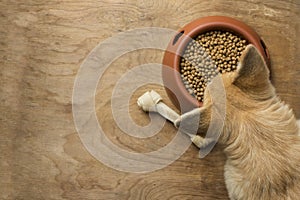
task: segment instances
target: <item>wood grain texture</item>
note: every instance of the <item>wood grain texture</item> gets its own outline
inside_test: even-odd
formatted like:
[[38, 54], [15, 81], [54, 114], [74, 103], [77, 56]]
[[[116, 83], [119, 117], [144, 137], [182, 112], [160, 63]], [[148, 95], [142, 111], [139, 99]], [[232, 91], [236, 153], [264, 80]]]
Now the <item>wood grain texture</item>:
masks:
[[[176, 30], [194, 19], [210, 15], [222, 15], [231, 16], [241, 20], [254, 28], [263, 38], [271, 54], [272, 66], [272, 80], [281, 98], [293, 108], [298, 118], [300, 117], [300, 60], [300, 4], [299, 0], [286, 1], [282, 0], [263, 1], [255, 0], [215, 0], [189, 1], [179, 0], [173, 1], [119, 0], [89, 1], [70, 0], [29, 1], [3, 0], [0, 4], [0, 95], [0, 131], [0, 199], [208, 199], [228, 199], [223, 177], [223, 167], [225, 158], [219, 145], [208, 156], [201, 160], [197, 158], [199, 152], [193, 145], [176, 161], [165, 168], [151, 173], [139, 174], [120, 172], [106, 166], [91, 156], [83, 146], [74, 126], [72, 114], [72, 91], [75, 78], [82, 61], [97, 44], [120, 32], [140, 27], [164, 27]], [[116, 60], [105, 74], [105, 80], [99, 83], [96, 98], [96, 107], [98, 119], [111, 140], [121, 148], [134, 151], [150, 151], [165, 145], [173, 138], [176, 131], [170, 124], [165, 124], [164, 128], [156, 136], [146, 139], [137, 139], [124, 134], [115, 123], [110, 108], [110, 95], [116, 82], [125, 71], [138, 65], [151, 62], [160, 63], [163, 55], [161, 51], [147, 50], [133, 52]], [[130, 114], [138, 124], [144, 125], [149, 122], [148, 116], [136, 107], [136, 98], [150, 87], [142, 87], [134, 93], [130, 101]], [[153, 88], [161, 93], [167, 104], [171, 104], [161, 86], [154, 85]]]

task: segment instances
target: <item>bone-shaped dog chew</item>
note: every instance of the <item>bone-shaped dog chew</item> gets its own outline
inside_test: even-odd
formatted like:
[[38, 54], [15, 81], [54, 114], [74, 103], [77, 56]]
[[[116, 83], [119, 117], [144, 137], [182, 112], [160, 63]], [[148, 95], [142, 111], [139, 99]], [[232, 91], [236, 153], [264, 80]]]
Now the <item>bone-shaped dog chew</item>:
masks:
[[149, 92], [147, 92], [142, 95], [142, 96], [138, 98], [137, 104], [146, 112], [156, 112], [163, 116], [165, 118], [172, 122], [175, 126], [175, 121], [180, 118], [180, 115], [179, 115], [173, 110], [165, 104], [162, 101], [162, 99], [160, 95], [156, 92], [152, 90]]
[[[158, 113], [165, 118], [172, 122], [177, 129], [178, 127], [176, 126], [177, 122], [181, 120], [181, 116], [165, 104], [162, 101], [162, 97], [156, 92], [152, 90], [150, 92], [148, 91], [138, 98], [137, 102], [138, 106], [142, 108], [145, 112], [154, 112]], [[201, 137], [201, 136], [196, 135], [188, 133], [189, 132], [181, 131], [183, 132], [189, 136], [191, 140], [196, 146], [200, 148], [204, 147], [210, 143], [211, 141]]]

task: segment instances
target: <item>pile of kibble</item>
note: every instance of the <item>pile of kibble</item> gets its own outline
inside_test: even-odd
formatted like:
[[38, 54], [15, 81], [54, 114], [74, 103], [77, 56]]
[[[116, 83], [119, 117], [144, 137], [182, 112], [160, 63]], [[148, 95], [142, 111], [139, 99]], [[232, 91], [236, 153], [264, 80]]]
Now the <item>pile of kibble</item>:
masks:
[[186, 88], [191, 95], [195, 97], [199, 101], [203, 101], [204, 90], [209, 82], [219, 73], [223, 74], [224, 73], [233, 71], [236, 69], [238, 61], [243, 51], [248, 44], [246, 40], [230, 32], [226, 31], [209, 31], [200, 35], [195, 38], [189, 43], [184, 51], [180, 61], [180, 71], [183, 82]]

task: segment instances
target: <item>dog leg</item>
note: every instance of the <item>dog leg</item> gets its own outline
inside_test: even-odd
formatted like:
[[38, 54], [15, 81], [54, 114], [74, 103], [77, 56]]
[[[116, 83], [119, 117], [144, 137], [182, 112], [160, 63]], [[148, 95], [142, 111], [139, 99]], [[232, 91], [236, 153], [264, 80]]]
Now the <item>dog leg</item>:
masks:
[[208, 147], [207, 146], [211, 143], [215, 141], [211, 138], [204, 138], [198, 135], [193, 135], [192, 137], [191, 135], [191, 140], [197, 147], [201, 149], [202, 148]]

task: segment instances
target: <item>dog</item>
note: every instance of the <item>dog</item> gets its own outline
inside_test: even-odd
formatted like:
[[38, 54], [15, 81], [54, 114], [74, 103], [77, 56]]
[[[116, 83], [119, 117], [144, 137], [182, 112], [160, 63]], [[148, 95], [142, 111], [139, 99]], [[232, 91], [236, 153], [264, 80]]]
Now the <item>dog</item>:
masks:
[[[248, 45], [241, 56], [237, 69], [233, 72], [223, 74], [221, 77], [226, 94], [226, 108], [224, 122], [218, 141], [223, 147], [227, 160], [224, 169], [224, 176], [227, 190], [231, 200], [295, 200], [300, 199], [300, 142], [299, 125], [292, 110], [277, 96], [274, 88], [269, 79], [269, 70], [263, 57], [253, 45]], [[184, 114], [174, 123], [178, 127], [184, 121], [192, 120], [196, 115], [200, 116], [198, 129], [197, 133], [204, 133], [208, 130], [210, 124], [213, 109], [218, 110], [218, 105], [212, 100], [211, 91], [205, 90], [203, 106], [192, 111]], [[191, 139], [197, 147], [204, 148], [215, 139], [201, 136], [199, 134]], [[213, 84], [214, 78], [211, 83]]]

